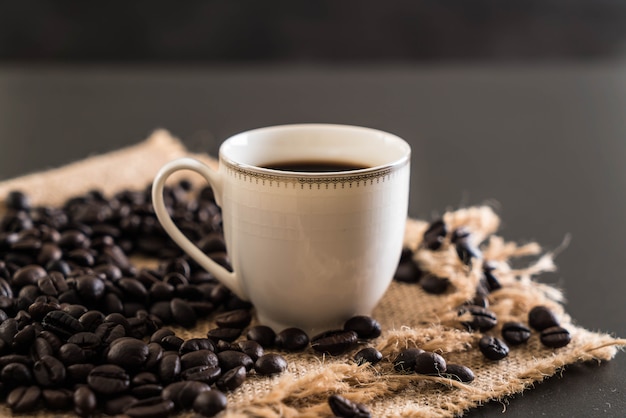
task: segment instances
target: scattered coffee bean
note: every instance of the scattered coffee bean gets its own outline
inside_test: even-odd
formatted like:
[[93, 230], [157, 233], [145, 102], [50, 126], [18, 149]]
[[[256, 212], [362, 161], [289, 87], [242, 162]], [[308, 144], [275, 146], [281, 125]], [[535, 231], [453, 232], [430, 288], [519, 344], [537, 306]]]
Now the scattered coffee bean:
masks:
[[158, 365], [158, 375], [163, 383], [168, 384], [176, 380], [181, 372], [181, 364], [179, 356], [175, 354], [167, 355], [162, 357]]
[[73, 403], [73, 391], [66, 389], [44, 389], [42, 392], [42, 397], [47, 408], [54, 410], [64, 410], [69, 408]]
[[491, 311], [483, 307], [472, 305], [461, 307], [458, 313], [462, 315], [467, 313], [471, 314], [471, 320], [461, 322], [468, 330], [472, 331], [477, 330], [482, 332], [490, 329], [497, 325], [497, 316]]
[[332, 330], [311, 338], [311, 347], [316, 351], [332, 355], [338, 355], [343, 354], [355, 347], [358, 339], [358, 336], [356, 332], [351, 330]]
[[373, 339], [379, 337], [381, 334], [381, 327], [380, 323], [373, 318], [368, 316], [360, 315], [359, 316], [355, 316], [346, 321], [344, 325], [344, 330], [348, 330], [353, 331], [357, 333], [358, 338], [363, 339]]
[[28, 366], [22, 363], [10, 363], [3, 367], [0, 373], [0, 381], [7, 387], [23, 386], [27, 386], [32, 384], [34, 379], [30, 369]]
[[423, 276], [419, 283], [423, 290], [428, 293], [433, 294], [441, 294], [447, 291], [450, 284], [449, 279], [437, 277], [429, 274], [424, 276]]
[[215, 328], [207, 331], [207, 337], [216, 343], [221, 340], [228, 342], [232, 342], [236, 340], [241, 334], [243, 330], [236, 328]]
[[531, 335], [531, 331], [528, 327], [521, 323], [517, 322], [508, 322], [502, 325], [502, 336], [506, 342], [512, 345], [517, 345], [525, 343], [529, 339]]
[[33, 368], [33, 376], [39, 385], [47, 387], [60, 385], [65, 381], [66, 373], [65, 367], [61, 361], [54, 357], [46, 355], [34, 363]]
[[421, 278], [423, 273], [417, 264], [413, 259], [413, 253], [409, 248], [404, 248], [400, 260], [400, 261], [394, 274], [394, 280], [407, 283], [417, 283]]
[[298, 351], [302, 350], [308, 346], [309, 342], [309, 338], [307, 334], [302, 330], [298, 328], [287, 328], [277, 334], [275, 341], [276, 345], [280, 348], [289, 351]]
[[373, 347], [369, 347], [362, 349], [355, 354], [354, 357], [355, 362], [359, 365], [362, 365], [368, 363], [372, 365], [376, 364], [381, 361], [383, 357], [382, 353]]
[[446, 362], [444, 358], [440, 355], [436, 353], [430, 352], [422, 352], [415, 357], [415, 363], [413, 368], [415, 372], [419, 374], [432, 375], [440, 375], [446, 371]]
[[258, 374], [263, 375], [272, 375], [279, 374], [283, 372], [287, 369], [287, 362], [284, 357], [278, 354], [274, 353], [270, 353], [261, 356], [257, 359], [254, 365], [254, 369]]
[[420, 354], [424, 353], [424, 350], [417, 348], [409, 348], [401, 351], [398, 355], [393, 362], [395, 370], [401, 372], [414, 372], [417, 358]]
[[109, 398], [105, 401], [103, 407], [103, 411], [105, 414], [114, 416], [115, 415], [122, 414], [125, 409], [129, 408], [139, 400], [131, 395], [122, 395], [117, 397]]
[[529, 325], [534, 329], [538, 331], [542, 331], [547, 328], [553, 327], [559, 325], [559, 321], [554, 314], [549, 308], [545, 306], [540, 305], [532, 308], [529, 313], [528, 317], [529, 321]]
[[186, 369], [182, 371], [180, 376], [184, 380], [194, 381], [198, 381], [203, 382], [210, 385], [217, 381], [217, 379], [221, 376], [222, 372], [221, 367], [216, 366], [203, 365], [205, 366], [197, 366]]
[[41, 389], [36, 386], [21, 386], [12, 390], [8, 395], [6, 399], [7, 404], [13, 413], [21, 414], [32, 411], [36, 408], [41, 398]]
[[447, 363], [446, 368], [445, 376], [459, 381], [465, 383], [471, 382], [476, 378], [472, 370], [466, 366], [463, 365]]
[[334, 415], [341, 418], [370, 418], [371, 414], [368, 408], [364, 405], [360, 403], [355, 403], [339, 395], [333, 394], [328, 399], [328, 403]]
[[423, 235], [423, 245], [427, 248], [431, 250], [438, 250], [443, 243], [448, 232], [447, 227], [442, 218], [431, 223]]
[[193, 402], [193, 411], [206, 417], [212, 417], [216, 415], [227, 408], [227, 398], [220, 390], [213, 390], [200, 393]]
[[507, 356], [509, 352], [509, 348], [504, 342], [497, 338], [492, 336], [483, 336], [479, 342], [479, 348], [483, 355], [487, 358], [491, 360], [500, 360]]
[[73, 396], [74, 406], [74, 411], [78, 416], [83, 417], [87, 417], [92, 416], [96, 409], [97, 403], [96, 397], [93, 391], [87, 386], [81, 386], [76, 389]]
[[545, 329], [541, 331], [540, 337], [541, 343], [547, 347], [554, 348], [558, 348], [563, 347], [569, 344], [571, 340], [571, 335], [568, 330], [560, 326], [554, 326]]
[[181, 365], [181, 369], [184, 370], [199, 366], [207, 366], [214, 367], [218, 366], [219, 362], [218, 356], [213, 351], [207, 350], [199, 350], [186, 353], [180, 356]]

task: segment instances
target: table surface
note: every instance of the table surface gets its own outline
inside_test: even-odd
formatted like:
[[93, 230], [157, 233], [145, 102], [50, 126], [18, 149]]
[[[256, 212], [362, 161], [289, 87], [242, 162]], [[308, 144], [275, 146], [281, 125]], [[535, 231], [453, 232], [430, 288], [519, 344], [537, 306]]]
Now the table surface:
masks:
[[[626, 242], [626, 62], [601, 62], [531, 66], [429, 65], [406, 65], [355, 67], [276, 66], [191, 68], [112, 67], [36, 68], [0, 67], [0, 180], [55, 166], [138, 142], [156, 128], [167, 128], [194, 150], [216, 153], [221, 141], [235, 133], [257, 127], [286, 123], [321, 122], [363, 125], [393, 132], [409, 141], [413, 147], [410, 208], [410, 216], [429, 220], [448, 209], [486, 203], [494, 206], [503, 219], [500, 235], [520, 242], [537, 241], [549, 250], [558, 247], [568, 233], [573, 238], [568, 248], [557, 257], [558, 272], [543, 275], [537, 279], [563, 288], [568, 301], [566, 308], [578, 325], [626, 337], [626, 288], [624, 257]], [[504, 403], [494, 402], [468, 413], [468, 417], [495, 416], [521, 417], [624, 416], [626, 412], [626, 356], [620, 353], [614, 361], [598, 365], [577, 365]]]

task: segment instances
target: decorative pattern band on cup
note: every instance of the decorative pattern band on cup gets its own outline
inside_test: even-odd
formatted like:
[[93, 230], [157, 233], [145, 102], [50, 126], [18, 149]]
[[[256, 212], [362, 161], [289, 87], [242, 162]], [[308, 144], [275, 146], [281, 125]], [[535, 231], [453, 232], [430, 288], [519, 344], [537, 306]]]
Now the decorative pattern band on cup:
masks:
[[341, 173], [316, 173], [308, 175], [302, 175], [302, 173], [288, 172], [282, 173], [267, 170], [262, 168], [257, 170], [243, 167], [237, 164], [221, 158], [219, 163], [224, 165], [229, 176], [237, 177], [240, 180], [252, 183], [280, 187], [282, 182], [285, 186], [291, 185], [294, 189], [299, 185], [303, 190], [307, 185], [309, 189], [317, 188], [318, 189], [363, 187], [388, 181], [392, 176], [409, 163], [408, 159], [403, 161], [398, 164], [382, 166], [381, 168], [348, 171]]

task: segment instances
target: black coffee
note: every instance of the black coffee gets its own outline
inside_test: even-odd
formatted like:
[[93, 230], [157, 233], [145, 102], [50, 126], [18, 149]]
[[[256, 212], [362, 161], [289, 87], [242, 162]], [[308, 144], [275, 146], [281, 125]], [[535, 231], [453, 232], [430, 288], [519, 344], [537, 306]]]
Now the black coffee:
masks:
[[292, 161], [279, 162], [263, 165], [261, 166], [264, 168], [283, 171], [302, 172], [336, 172], [349, 171], [369, 168], [367, 165], [356, 162], [348, 161], [318, 160], [296, 160]]

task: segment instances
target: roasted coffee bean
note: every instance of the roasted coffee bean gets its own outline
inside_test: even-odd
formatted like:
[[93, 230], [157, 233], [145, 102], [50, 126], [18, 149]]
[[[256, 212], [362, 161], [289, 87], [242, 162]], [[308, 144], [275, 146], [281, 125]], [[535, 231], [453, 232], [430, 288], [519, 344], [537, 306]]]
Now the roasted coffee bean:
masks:
[[483, 272], [485, 281], [490, 292], [500, 289], [502, 286], [497, 278], [493, 273], [492, 271], [485, 271]]
[[194, 327], [197, 321], [197, 317], [194, 310], [189, 305], [185, 300], [178, 298], [173, 298], [170, 303], [170, 309], [172, 313], [173, 318], [176, 323], [184, 327], [189, 328]]
[[360, 365], [367, 363], [374, 365], [381, 361], [383, 357], [382, 353], [373, 347], [368, 347], [359, 351], [354, 355], [354, 359], [357, 364]]
[[163, 386], [159, 384], [144, 384], [142, 385], [135, 385], [130, 391], [133, 396], [139, 399], [144, 399], [153, 397], [160, 396], [163, 390]]
[[431, 250], [438, 250], [444, 242], [445, 238], [448, 233], [447, 226], [442, 218], [431, 223], [423, 235], [423, 245], [427, 248]]
[[440, 355], [436, 353], [430, 352], [425, 352], [418, 354], [415, 358], [414, 371], [419, 374], [432, 375], [440, 375], [446, 371], [446, 362], [444, 358]]
[[421, 278], [419, 283], [423, 290], [428, 293], [433, 294], [441, 294], [446, 292], [450, 284], [449, 279], [445, 278], [442, 278], [428, 274]]
[[445, 376], [459, 381], [464, 383], [468, 383], [474, 380], [475, 376], [472, 370], [466, 366], [457, 364], [453, 364], [447, 363], [446, 367]]
[[43, 356], [40, 360], [36, 361], [33, 366], [33, 375], [37, 383], [41, 386], [49, 387], [50, 386], [56, 386], [61, 384], [65, 381], [66, 375], [66, 369], [62, 362], [56, 358], [51, 356]]
[[195, 351], [202, 350], [206, 350], [215, 351], [215, 347], [213, 343], [210, 339], [206, 338], [193, 338], [183, 342], [179, 349], [179, 354], [182, 355]]
[[342, 330], [332, 330], [311, 338], [311, 347], [316, 351], [332, 355], [340, 355], [350, 350], [355, 347], [358, 339], [358, 336], [356, 332], [351, 330], [346, 331]]
[[62, 293], [69, 289], [66, 283], [65, 279], [61, 273], [53, 271], [42, 277], [37, 281], [37, 285], [42, 294], [53, 296], [57, 296]]
[[138, 401], [132, 404], [127, 408], [124, 409], [124, 414], [132, 418], [165, 418], [171, 415], [175, 410], [175, 404], [170, 400], [163, 400], [160, 396]]
[[58, 243], [59, 246], [65, 249], [85, 248], [89, 247], [91, 243], [88, 237], [82, 231], [70, 229], [62, 232]]
[[197, 396], [193, 402], [193, 410], [197, 413], [205, 417], [212, 417], [216, 415], [227, 408], [227, 398], [220, 390], [203, 391]]
[[278, 354], [274, 353], [268, 353], [270, 354], [265, 354], [259, 357], [254, 364], [254, 369], [258, 374], [263, 375], [272, 375], [279, 374], [283, 372], [287, 369], [287, 362], [284, 357]]
[[54, 350], [49, 342], [45, 339], [41, 337], [37, 337], [35, 340], [33, 345], [31, 349], [31, 355], [35, 361], [40, 359], [46, 355], [54, 356]]
[[160, 342], [161, 346], [166, 350], [179, 351], [184, 341], [183, 339], [175, 335], [170, 335], [163, 337], [161, 341]]
[[20, 414], [32, 411], [36, 408], [41, 398], [41, 389], [36, 386], [21, 386], [12, 390], [8, 395], [6, 399], [6, 404], [10, 407], [12, 412]]
[[101, 340], [103, 345], [109, 345], [114, 341], [125, 336], [126, 336], [126, 331], [123, 325], [118, 324], [111, 322], [104, 322], [96, 328], [95, 333]]
[[149, 350], [148, 345], [141, 340], [130, 337], [122, 337], [112, 342], [109, 347], [106, 357], [107, 362], [117, 365], [127, 370], [136, 370], [141, 368], [147, 360], [149, 355]]
[[230, 350], [225, 350], [227, 351], [222, 351], [217, 354], [219, 365], [223, 372], [227, 371], [240, 366], [244, 366], [246, 370], [250, 370], [254, 365], [254, 363], [250, 357], [246, 354], [242, 352], [238, 351]]
[[82, 267], [90, 267], [94, 265], [95, 261], [94, 257], [91, 251], [87, 249], [80, 248], [69, 251], [64, 258], [68, 261]]
[[37, 333], [35, 326], [31, 324], [32, 325], [28, 325], [21, 330], [16, 333], [12, 345], [13, 349], [17, 352], [21, 352], [28, 351], [29, 349], [34, 343]]
[[22, 363], [10, 363], [3, 367], [0, 373], [0, 381], [7, 387], [23, 386], [27, 386], [33, 383], [33, 376], [31, 372], [30, 367]]
[[173, 317], [169, 300], [165, 300], [161, 301], [158, 301], [152, 304], [150, 308], [150, 313], [156, 316], [161, 319], [164, 323], [170, 323], [173, 321]]
[[482, 253], [471, 241], [470, 237], [468, 236], [462, 238], [458, 238], [455, 243], [455, 248], [458, 256], [462, 263], [469, 266], [472, 262], [473, 259], [478, 259], [482, 258]]
[[190, 267], [188, 262], [182, 257], [179, 257], [169, 261], [166, 265], [164, 269], [166, 274], [172, 272], [176, 272], [181, 274], [186, 277], [189, 277], [190, 273]]
[[170, 335], [175, 335], [174, 331], [168, 328], [161, 328], [153, 333], [150, 337], [149, 342], [153, 342], [160, 343], [163, 338]]
[[414, 372], [417, 358], [420, 354], [424, 353], [424, 350], [417, 348], [408, 348], [401, 351], [400, 352], [393, 362], [395, 370], [401, 372]]
[[230, 391], [235, 389], [243, 384], [246, 378], [246, 369], [244, 366], [240, 366], [231, 369], [222, 374], [222, 375], [216, 382], [217, 388], [223, 391]]
[[423, 272], [412, 258], [408, 258], [408, 259], [400, 261], [394, 274], [394, 280], [401, 282], [410, 283], [415, 283], [419, 282], [423, 274]]
[[207, 350], [199, 350], [183, 354], [180, 358], [182, 371], [193, 367], [202, 366], [208, 366], [213, 367], [218, 366], [219, 362], [218, 356], [213, 351]]
[[175, 405], [178, 410], [191, 408], [195, 399], [200, 393], [210, 391], [210, 386], [202, 382], [196, 381], [179, 381], [171, 384], [164, 388], [161, 397], [166, 400], [171, 400]]
[[73, 392], [67, 389], [44, 389], [42, 392], [42, 397], [47, 408], [53, 410], [64, 410], [69, 408], [73, 403]]
[[123, 291], [126, 301], [126, 297], [129, 300], [134, 300], [142, 302], [146, 301], [148, 297], [148, 291], [144, 285], [138, 280], [133, 278], [122, 278], [114, 283]]
[[81, 383], [87, 383], [88, 376], [95, 366], [90, 363], [77, 363], [66, 366], [66, 377], [67, 381], [74, 384]]
[[68, 343], [75, 344], [85, 351], [86, 358], [91, 358], [96, 355], [101, 345], [101, 341], [100, 337], [95, 334], [91, 332], [80, 332], [75, 334], [68, 339]]
[[487, 358], [491, 360], [500, 360], [507, 356], [509, 352], [509, 348], [504, 342], [497, 338], [492, 336], [483, 336], [479, 342], [479, 348], [483, 355]]
[[121, 367], [114, 365], [107, 364], [94, 367], [88, 376], [87, 381], [89, 387], [98, 393], [105, 395], [113, 395], [121, 393], [127, 390], [130, 385], [130, 379], [128, 374]]
[[545, 329], [541, 332], [540, 337], [541, 343], [547, 347], [554, 348], [558, 348], [563, 347], [569, 344], [571, 340], [571, 335], [568, 330], [560, 326], [554, 326]]
[[258, 342], [262, 347], [267, 348], [271, 347], [275, 344], [276, 334], [271, 327], [261, 325], [257, 325], [249, 328], [246, 334], [246, 339]]
[[187, 285], [188, 281], [186, 277], [179, 273], [175, 272], [171, 272], [171, 273], [166, 274], [163, 279], [163, 282], [173, 286], [175, 287], [178, 285]]
[[15, 335], [18, 331], [18, 321], [13, 318], [9, 318], [0, 324], [0, 339], [4, 341], [8, 345], [12, 345]]
[[458, 313], [461, 315], [468, 313], [472, 316], [469, 321], [463, 321], [462, 323], [468, 330], [473, 331], [477, 330], [482, 332], [490, 329], [497, 325], [497, 317], [493, 312], [485, 308], [473, 305], [469, 305], [461, 308]]
[[46, 270], [38, 265], [32, 264], [23, 267], [16, 271], [13, 276], [11, 280], [11, 284], [15, 287], [20, 288], [29, 285], [36, 285], [39, 280], [47, 275]]
[[521, 323], [517, 322], [508, 322], [502, 325], [502, 336], [507, 343], [513, 345], [517, 345], [525, 343], [531, 336], [531, 331], [528, 327]]
[[26, 211], [31, 209], [30, 198], [26, 194], [21, 191], [17, 190], [13, 190], [8, 193], [5, 199], [4, 203], [8, 209], [18, 210], [22, 210]]
[[129, 408], [139, 400], [131, 395], [122, 395], [117, 397], [112, 398], [105, 401], [103, 407], [103, 412], [108, 415], [114, 416], [115, 415], [122, 414], [125, 409]]
[[75, 391], [73, 395], [74, 411], [78, 416], [83, 417], [88, 417], [92, 415], [95, 411], [97, 406], [97, 402], [96, 397], [94, 393], [88, 386], [83, 385], [78, 387]]
[[207, 365], [203, 366], [197, 366], [186, 369], [181, 372], [181, 378], [184, 380], [189, 380], [200, 381], [206, 383], [210, 385], [216, 381], [220, 377], [221, 373], [221, 368], [217, 366], [210, 366]]
[[148, 343], [148, 356], [146, 361], [144, 364], [144, 368], [151, 370], [159, 363], [162, 358], [163, 354], [163, 349], [160, 344], [156, 343]]
[[236, 328], [215, 328], [207, 331], [207, 337], [215, 343], [221, 340], [228, 342], [232, 342], [236, 340], [241, 334], [243, 330]]
[[252, 318], [251, 313], [247, 310], [242, 309], [234, 310], [233, 311], [225, 312], [215, 317], [215, 321], [218, 326], [224, 328], [238, 328], [242, 329], [246, 327], [250, 324]]
[[264, 355], [264, 350], [262, 346], [258, 342], [250, 340], [240, 341], [236, 343], [236, 347], [241, 351], [246, 354], [254, 361], [255, 361], [260, 357]]
[[82, 305], [74, 304], [70, 304], [68, 305], [64, 305], [62, 308], [63, 311], [70, 314], [71, 316], [75, 318], [80, 319], [80, 317], [89, 311], [88, 308]]
[[340, 418], [370, 418], [371, 414], [368, 408], [364, 405], [359, 403], [355, 403], [339, 395], [333, 394], [328, 399], [328, 403], [334, 415]]
[[175, 354], [163, 356], [158, 364], [158, 374], [160, 378], [163, 383], [168, 384], [176, 380], [181, 372], [181, 364], [179, 356]]
[[275, 344], [280, 348], [289, 351], [298, 351], [302, 350], [308, 346], [309, 342], [309, 338], [307, 334], [302, 330], [298, 328], [293, 327], [285, 329], [278, 333], [275, 340]]
[[529, 324], [532, 328], [538, 331], [542, 331], [547, 328], [558, 326], [559, 322], [555, 315], [549, 308], [545, 306], [540, 305], [532, 308], [528, 314]]
[[348, 330], [355, 331], [360, 339], [371, 339], [379, 337], [381, 334], [381, 326], [379, 322], [373, 318], [368, 316], [360, 315], [359, 316], [355, 316], [346, 321], [344, 325], [344, 330]]
[[43, 318], [42, 323], [43, 328], [55, 334], [61, 338], [66, 339], [78, 332], [84, 331], [82, 324], [78, 320], [67, 313], [59, 310], [55, 311], [51, 311]]
[[105, 316], [102, 312], [95, 310], [90, 310], [79, 317], [78, 319], [81, 324], [86, 331], [94, 332], [100, 324], [101, 325], [104, 321]]
[[[13, 298], [14, 294], [12, 289], [8, 282], [3, 278], [0, 277], [0, 296], [2, 296], [8, 298]], [[7, 274], [10, 275], [10, 272], [9, 274], [7, 270]]]
[[53, 297], [49, 296], [40, 296], [30, 305], [28, 309], [28, 313], [31, 317], [30, 319], [37, 321], [41, 321], [46, 314], [52, 311], [61, 309], [57, 299]]
[[58, 352], [59, 348], [61, 347], [63, 343], [61, 339], [50, 331], [45, 330], [40, 332], [39, 331], [38, 338], [42, 338], [46, 340], [50, 345], [52, 348], [53, 352]]
[[87, 357], [85, 352], [78, 345], [71, 343], [66, 343], [61, 346], [58, 351], [58, 358], [63, 364], [67, 366], [78, 363], [83, 363], [87, 362]]

